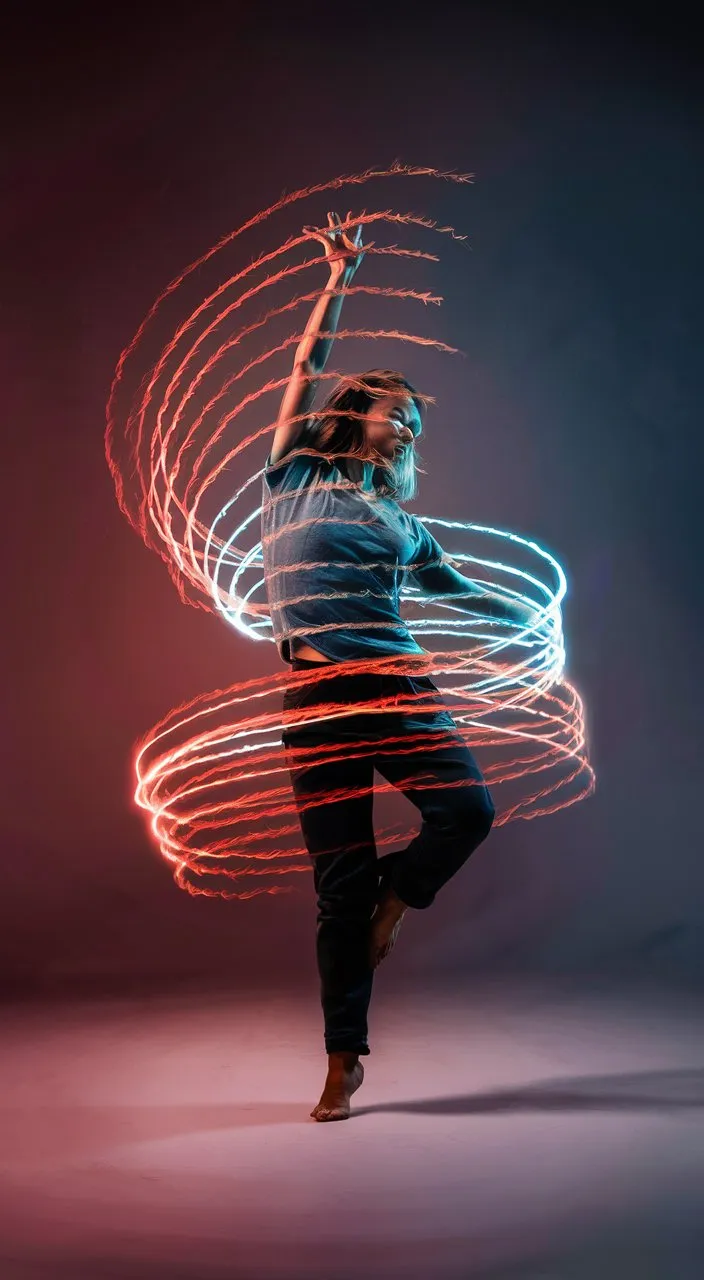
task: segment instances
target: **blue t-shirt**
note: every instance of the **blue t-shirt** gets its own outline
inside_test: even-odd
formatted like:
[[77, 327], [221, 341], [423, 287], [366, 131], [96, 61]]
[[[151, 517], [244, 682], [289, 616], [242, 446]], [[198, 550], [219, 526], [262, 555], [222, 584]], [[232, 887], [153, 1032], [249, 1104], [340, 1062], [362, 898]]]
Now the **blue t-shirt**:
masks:
[[444, 551], [419, 519], [390, 498], [367, 499], [343, 473], [333, 458], [313, 452], [291, 452], [273, 466], [268, 459], [263, 475], [262, 542], [265, 578], [274, 634], [282, 659], [292, 661], [291, 641], [297, 637], [336, 662], [407, 653], [423, 653], [399, 614], [399, 596], [405, 573], [442, 561]]

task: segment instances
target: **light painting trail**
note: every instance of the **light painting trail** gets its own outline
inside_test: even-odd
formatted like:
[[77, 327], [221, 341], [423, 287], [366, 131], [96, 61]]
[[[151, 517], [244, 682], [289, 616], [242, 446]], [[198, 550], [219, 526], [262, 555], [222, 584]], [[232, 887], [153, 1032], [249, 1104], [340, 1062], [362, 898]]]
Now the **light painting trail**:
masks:
[[[233, 629], [233, 666], [243, 640], [274, 643], [264, 579], [261, 534], [262, 472], [280, 396], [290, 376], [290, 352], [301, 340], [294, 313], [320, 295], [306, 283], [306, 272], [320, 269], [320, 255], [307, 256], [309, 235], [289, 236], [274, 250], [262, 243], [262, 233], [282, 212], [290, 226], [291, 206], [327, 191], [413, 177], [467, 183], [469, 176], [398, 165], [343, 177], [289, 194], [222, 240], [173, 281], [155, 303], [118, 363], [107, 411], [106, 452], [121, 509], [146, 544], [161, 555], [184, 602], [217, 613]], [[567, 585], [562, 567], [547, 550], [513, 532], [432, 516], [420, 516], [462, 573], [508, 599], [533, 606], [533, 622], [524, 627], [471, 612], [471, 599], [428, 595], [412, 585], [402, 586], [403, 618], [424, 652], [412, 669], [435, 680], [468, 747], [481, 751], [482, 771], [497, 805], [496, 824], [547, 815], [590, 794], [595, 782], [586, 751], [583, 703], [566, 679], [561, 607]], [[243, 898], [292, 891], [312, 865], [302, 840], [282, 742], [282, 690], [360, 668], [359, 661], [302, 673], [280, 670], [203, 695], [172, 711], [147, 734], [136, 750], [136, 802], [149, 816], [151, 833], [181, 887], [193, 894]], [[389, 209], [356, 214], [342, 225], [374, 226], [374, 233], [437, 234], [450, 241], [465, 238], [428, 218]], [[405, 326], [338, 330], [335, 341], [404, 343], [452, 355], [454, 347]], [[411, 309], [439, 305], [442, 299], [426, 290], [386, 286], [349, 286], [345, 296], [370, 296]], [[422, 246], [369, 243], [365, 254], [414, 263], [439, 260]], [[363, 669], [383, 674], [409, 671], [408, 653], [367, 661]], [[379, 849], [410, 838], [412, 832], [394, 823], [376, 831]], [[315, 717], [333, 721], [350, 710], [331, 701], [314, 707]], [[431, 739], [421, 728], [408, 747], [428, 751]], [[393, 710], [422, 715], [421, 697], [405, 708], [395, 698]], [[389, 711], [390, 703], [381, 699], [366, 710]], [[301, 287], [303, 291], [281, 300], [278, 292]], [[245, 252], [239, 238], [247, 233], [254, 239]], [[335, 381], [343, 375], [335, 370], [320, 376]], [[395, 790], [383, 781], [374, 794]]]

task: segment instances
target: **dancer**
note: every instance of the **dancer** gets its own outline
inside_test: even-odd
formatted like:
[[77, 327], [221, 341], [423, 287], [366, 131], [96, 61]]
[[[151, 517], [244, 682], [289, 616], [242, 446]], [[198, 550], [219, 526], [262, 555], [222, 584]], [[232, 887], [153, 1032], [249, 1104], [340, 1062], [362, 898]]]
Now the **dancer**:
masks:
[[[398, 371], [379, 369], [341, 380], [319, 410], [313, 411], [317, 382], [328, 360], [347, 287], [363, 260], [362, 227], [329, 212], [327, 228], [304, 228], [323, 244], [331, 278], [310, 315], [283, 398], [264, 475], [262, 531], [265, 576], [274, 633], [282, 659], [310, 678], [284, 693], [284, 740], [303, 839], [312, 861], [317, 903], [316, 943], [328, 1068], [322, 1096], [311, 1114], [318, 1122], [349, 1118], [351, 1097], [363, 1081], [362, 1056], [369, 1054], [367, 1018], [375, 969], [393, 948], [406, 911], [424, 910], [490, 832], [495, 806], [480, 771], [430, 677], [418, 673], [424, 654], [399, 614], [399, 591], [407, 572], [424, 594], [464, 598], [472, 612], [526, 626], [536, 615], [527, 605], [510, 603], [462, 574], [421, 522], [401, 506], [416, 493], [417, 439], [422, 430], [423, 398]], [[418, 834], [405, 849], [377, 859], [372, 818], [374, 768], [418, 807], [422, 821]]]

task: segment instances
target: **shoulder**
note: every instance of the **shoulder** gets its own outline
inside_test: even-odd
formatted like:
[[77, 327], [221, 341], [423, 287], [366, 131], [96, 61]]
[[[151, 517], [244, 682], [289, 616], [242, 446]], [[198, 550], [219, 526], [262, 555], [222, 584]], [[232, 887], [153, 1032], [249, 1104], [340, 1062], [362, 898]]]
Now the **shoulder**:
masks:
[[413, 513], [407, 511], [401, 507], [400, 509], [416, 537], [423, 539], [432, 537], [424, 521]]
[[297, 489], [327, 478], [330, 472], [335, 469], [333, 459], [314, 450], [294, 450], [272, 463], [270, 454], [262, 471], [264, 483], [270, 490]]
[[432, 556], [436, 558], [440, 555], [447, 559], [445, 552], [424, 521], [414, 514], [405, 512], [408, 519], [419, 550], [426, 557]]

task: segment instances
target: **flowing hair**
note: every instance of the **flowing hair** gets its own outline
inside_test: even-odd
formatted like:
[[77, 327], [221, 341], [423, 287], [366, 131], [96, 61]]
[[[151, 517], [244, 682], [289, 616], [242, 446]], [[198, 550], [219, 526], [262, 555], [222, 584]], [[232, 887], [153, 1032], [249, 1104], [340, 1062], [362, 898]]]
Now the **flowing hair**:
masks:
[[421, 418], [428, 398], [419, 393], [401, 374], [394, 370], [374, 369], [364, 374], [344, 376], [337, 384], [321, 408], [312, 413], [297, 443], [297, 449], [313, 449], [335, 459], [346, 477], [354, 483], [362, 484], [364, 462], [373, 462], [372, 483], [377, 495], [404, 501], [412, 499], [417, 491], [417, 464], [420, 460], [414, 449], [405, 449], [399, 460], [386, 458], [366, 442], [363, 420], [374, 401], [392, 394], [404, 395], [411, 398]]

